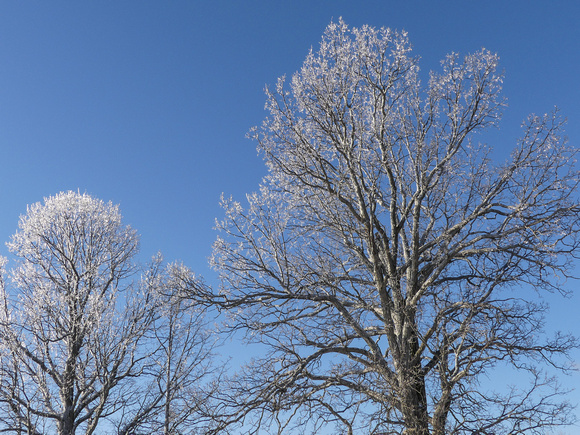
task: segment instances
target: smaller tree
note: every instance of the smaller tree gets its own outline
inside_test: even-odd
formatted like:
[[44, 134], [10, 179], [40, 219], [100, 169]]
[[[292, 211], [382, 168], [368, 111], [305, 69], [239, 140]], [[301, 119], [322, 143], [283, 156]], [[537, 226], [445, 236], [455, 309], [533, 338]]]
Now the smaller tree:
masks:
[[[122, 224], [118, 207], [83, 194], [67, 191], [28, 207], [28, 213], [20, 219], [19, 230], [8, 245], [20, 262], [10, 273], [12, 288], [0, 288], [1, 311], [0, 323], [0, 432], [38, 435], [50, 433], [72, 435], [80, 431], [86, 434], [96, 433], [115, 424], [123, 434], [123, 428], [138, 428], [158, 420], [161, 410], [165, 410], [162, 426], [166, 434], [178, 432], [178, 427], [192, 423], [193, 407], [187, 408], [186, 395], [178, 386], [193, 388], [192, 374], [197, 363], [208, 355], [202, 346], [206, 341], [196, 317], [185, 312], [185, 307], [167, 294], [168, 284], [161, 276], [169, 276], [157, 258], [143, 279], [136, 279], [139, 269], [134, 261], [138, 248], [138, 237], [134, 229]], [[175, 412], [179, 399], [183, 406]]]

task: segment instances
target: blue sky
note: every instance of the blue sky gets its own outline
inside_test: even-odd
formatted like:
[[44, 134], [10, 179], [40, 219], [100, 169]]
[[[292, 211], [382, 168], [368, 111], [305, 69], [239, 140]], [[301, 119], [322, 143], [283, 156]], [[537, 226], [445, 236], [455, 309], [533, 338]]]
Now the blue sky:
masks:
[[[0, 7], [0, 240], [5, 241], [15, 232], [19, 215], [26, 212], [26, 205], [63, 190], [79, 190], [119, 204], [126, 221], [141, 233], [143, 259], [161, 250], [168, 260], [180, 259], [211, 282], [213, 275], [206, 264], [214, 237], [214, 219], [220, 217], [219, 197], [222, 192], [238, 199], [257, 189], [266, 169], [245, 133], [264, 118], [264, 85], [275, 83], [278, 76], [294, 73], [301, 65], [310, 47], [317, 47], [326, 24], [341, 17], [352, 27], [367, 24], [407, 30], [424, 72], [438, 68], [440, 59], [451, 51], [466, 53], [484, 47], [499, 54], [506, 74], [504, 92], [509, 104], [498, 132], [493, 132], [488, 140], [503, 153], [514, 145], [522, 121], [530, 112], [545, 113], [557, 105], [569, 120], [567, 131], [571, 143], [580, 143], [580, 25], [580, 1], [458, 0], [434, 1], [305, 1], [63, 1], [2, 1]], [[559, 327], [578, 330], [577, 310], [580, 296], [554, 305], [551, 321]], [[0, 244], [0, 254], [7, 255], [7, 249]], [[579, 386], [578, 375], [570, 381]]]
[[263, 88], [284, 74], [290, 75], [300, 67], [310, 47], [317, 47], [326, 24], [341, 17], [352, 26], [367, 24], [407, 30], [424, 72], [439, 67], [439, 61], [447, 52], [472, 52], [484, 47], [499, 53], [506, 76], [504, 89], [509, 102], [499, 133], [493, 133], [498, 149], [510, 149], [518, 135], [520, 122], [531, 112], [544, 113], [557, 104], [569, 119], [568, 134], [573, 142], [580, 141], [580, 87], [576, 79], [580, 63], [580, 4], [576, 2], [518, 1], [364, 1], [154, 1], [5, 1], [0, 3], [0, 238], [6, 241], [16, 229], [18, 216], [26, 211], [26, 205], [62, 190], [77, 189], [120, 204], [125, 219], [142, 233], [142, 252], [146, 258], [160, 249], [168, 259], [181, 259], [200, 274], [211, 276], [206, 263], [214, 237], [214, 219], [222, 214], [218, 204], [221, 192], [242, 199], [244, 194], [255, 190], [266, 170], [252, 142], [244, 138], [248, 129], [265, 118]]

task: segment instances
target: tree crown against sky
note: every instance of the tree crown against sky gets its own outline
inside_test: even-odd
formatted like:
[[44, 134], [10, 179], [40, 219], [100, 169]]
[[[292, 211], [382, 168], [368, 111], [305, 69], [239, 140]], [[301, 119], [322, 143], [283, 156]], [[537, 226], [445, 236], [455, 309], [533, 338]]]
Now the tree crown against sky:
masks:
[[42, 435], [56, 433], [63, 435], [106, 433], [128, 434], [150, 432], [177, 433], [185, 428], [191, 430], [205, 424], [200, 416], [206, 403], [205, 377], [211, 370], [210, 343], [201, 312], [174, 295], [172, 288], [172, 269], [179, 265], [164, 266], [159, 254], [145, 271], [133, 260], [139, 247], [136, 230], [123, 224], [118, 206], [76, 192], [63, 192], [28, 207], [27, 215], [21, 217], [18, 231], [8, 245], [19, 263], [11, 271], [9, 279], [0, 288], [0, 431], [5, 433]]
[[[529, 118], [508, 160], [499, 164], [491, 159], [491, 147], [478, 142], [479, 134], [496, 125], [504, 106], [497, 55], [484, 50], [465, 56], [450, 54], [423, 84], [419, 78], [418, 58], [413, 55], [406, 34], [367, 26], [351, 29], [342, 21], [328, 25], [318, 50], [312, 50], [288, 85], [284, 77], [267, 94], [268, 119], [251, 133], [270, 171], [259, 192], [248, 196], [248, 206], [225, 199], [226, 218], [218, 225], [222, 233], [215, 245], [213, 261], [224, 283], [219, 291], [192, 285], [191, 297], [231, 310], [230, 329], [246, 331], [247, 340], [267, 346], [268, 352], [230, 382], [236, 392], [223, 399], [232, 409], [253, 416], [256, 429], [277, 426], [281, 431], [303, 426], [313, 432], [333, 422], [349, 433], [405, 433], [410, 434], [542, 432], [543, 428], [569, 422], [569, 405], [560, 398], [556, 382], [541, 370], [546, 367], [566, 369], [565, 357], [577, 342], [569, 335], [544, 336], [541, 329], [546, 306], [534, 299], [534, 290], [563, 291], [562, 284], [570, 276], [579, 241], [576, 150], [562, 139], [563, 121], [557, 112]], [[481, 380], [502, 365], [528, 375], [528, 381], [512, 389], [490, 388]]]

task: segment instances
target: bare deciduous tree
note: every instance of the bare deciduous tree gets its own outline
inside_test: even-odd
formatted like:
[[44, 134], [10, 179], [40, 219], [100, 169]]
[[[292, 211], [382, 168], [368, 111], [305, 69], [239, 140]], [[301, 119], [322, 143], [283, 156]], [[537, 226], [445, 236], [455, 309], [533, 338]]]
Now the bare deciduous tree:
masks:
[[[8, 245], [21, 264], [11, 272], [12, 287], [1, 286], [0, 343], [0, 432], [37, 435], [57, 433], [61, 435], [108, 433], [128, 427], [139, 428], [160, 421], [159, 430], [177, 434], [177, 429], [194, 424], [192, 417], [195, 413], [194, 374], [206, 375], [206, 336], [193, 311], [188, 315], [176, 299], [166, 295], [165, 277], [171, 275], [156, 259], [144, 279], [138, 279], [134, 257], [138, 248], [138, 237], [134, 230], [122, 224], [118, 207], [86, 195], [70, 192], [59, 194], [29, 207], [27, 215], [21, 218], [19, 230]], [[185, 397], [191, 393], [187, 404]]]
[[[216, 241], [213, 260], [224, 284], [218, 293], [200, 286], [191, 286], [192, 297], [230, 310], [232, 330], [245, 331], [248, 340], [263, 344], [269, 351], [237, 377], [224, 403], [245, 415], [246, 426], [312, 429], [335, 423], [348, 433], [463, 434], [539, 433], [548, 426], [568, 423], [570, 409], [553, 380], [542, 371], [542, 367], [566, 369], [564, 358], [577, 340], [561, 333], [551, 338], [541, 333], [546, 306], [536, 300], [534, 290], [564, 292], [561, 285], [569, 275], [579, 242], [578, 174], [574, 166], [576, 151], [561, 138], [562, 122], [557, 113], [527, 119], [522, 137], [505, 163], [495, 164], [487, 146], [476, 142], [479, 134], [498, 122], [504, 105], [497, 56], [485, 50], [463, 57], [452, 53], [443, 60], [440, 72], [432, 72], [426, 85], [419, 82], [418, 59], [412, 56], [406, 34], [372, 27], [350, 28], [342, 22], [329, 24], [317, 53], [312, 50], [288, 89], [283, 77], [268, 95], [269, 118], [251, 133], [270, 170], [259, 192], [249, 196], [246, 210], [237, 202], [225, 200], [226, 217], [219, 226], [223, 236]], [[532, 380], [509, 389], [488, 387], [483, 381], [495, 368], [508, 366]]]

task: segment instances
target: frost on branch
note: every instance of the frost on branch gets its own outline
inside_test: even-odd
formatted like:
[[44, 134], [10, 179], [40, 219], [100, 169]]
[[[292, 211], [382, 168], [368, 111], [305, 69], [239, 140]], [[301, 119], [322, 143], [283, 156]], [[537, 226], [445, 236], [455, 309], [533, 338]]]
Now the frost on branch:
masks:
[[202, 379], [213, 370], [209, 356], [212, 347], [201, 314], [175, 296], [172, 278], [177, 272], [177, 266], [165, 267], [158, 255], [139, 278], [140, 269], [133, 260], [139, 246], [136, 231], [123, 224], [118, 207], [84, 194], [68, 192], [58, 194], [28, 208], [27, 214], [20, 219], [19, 230], [8, 245], [18, 260], [18, 266], [11, 270], [9, 283], [0, 282], [0, 432], [61, 435], [105, 433], [169, 433], [207, 426], [208, 392]]
[[[578, 254], [580, 222], [575, 159], [577, 151], [562, 140], [562, 121], [558, 113], [530, 119], [508, 162], [498, 164], [489, 158], [492, 147], [478, 143], [478, 134], [497, 124], [504, 106], [497, 55], [484, 50], [463, 56], [451, 53], [423, 85], [406, 33], [369, 27], [351, 28], [341, 21], [328, 25], [318, 51], [311, 51], [288, 85], [283, 77], [267, 94], [268, 118], [250, 133], [270, 170], [259, 192], [249, 196], [246, 209], [232, 201], [225, 203], [226, 214], [212, 260], [224, 283], [219, 293], [197, 295], [231, 311], [230, 329], [245, 331], [247, 339], [264, 344], [270, 352], [241, 373], [230, 399], [231, 408], [254, 418], [255, 427], [312, 431], [334, 423], [347, 433], [463, 434], [536, 432], [545, 427], [569, 422], [569, 405], [560, 399], [558, 385], [541, 371], [547, 367], [567, 369], [565, 356], [576, 344], [575, 338], [563, 334], [550, 338], [542, 333], [545, 304], [534, 300], [534, 289], [563, 291], [563, 280], [572, 275], [572, 260]], [[481, 380], [500, 365], [528, 375], [531, 382], [510, 390], [489, 387]]]

